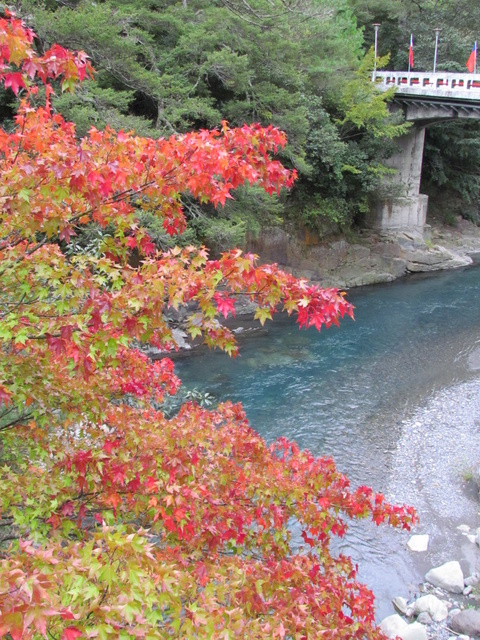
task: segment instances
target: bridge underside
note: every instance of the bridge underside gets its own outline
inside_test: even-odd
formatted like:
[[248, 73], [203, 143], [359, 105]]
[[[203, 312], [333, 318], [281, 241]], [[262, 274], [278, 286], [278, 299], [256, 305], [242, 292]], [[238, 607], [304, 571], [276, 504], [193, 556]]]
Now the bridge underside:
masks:
[[418, 96], [397, 94], [392, 105], [393, 109], [402, 109], [406, 120], [417, 123], [431, 124], [436, 122], [455, 119], [459, 118], [464, 119], [480, 119], [480, 104], [467, 99], [454, 98]]
[[398, 139], [398, 152], [384, 163], [393, 170], [393, 174], [385, 178], [381, 188], [371, 202], [367, 225], [373, 228], [384, 231], [413, 230], [423, 234], [428, 206], [428, 196], [420, 193], [420, 189], [425, 133], [425, 127], [429, 124], [455, 119], [480, 119], [480, 103], [456, 98], [438, 98], [426, 96], [401, 95], [397, 93], [391, 109], [402, 109], [407, 121], [412, 122], [412, 127], [407, 134]]

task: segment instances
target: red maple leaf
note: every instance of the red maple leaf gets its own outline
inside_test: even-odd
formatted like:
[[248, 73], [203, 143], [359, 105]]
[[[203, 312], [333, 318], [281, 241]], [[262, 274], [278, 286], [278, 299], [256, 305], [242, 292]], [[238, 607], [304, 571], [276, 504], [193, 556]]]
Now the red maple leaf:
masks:
[[226, 318], [230, 312], [234, 318], [236, 311], [235, 308], [235, 303], [233, 299], [229, 298], [226, 295], [216, 292], [213, 297], [217, 305], [218, 311]]
[[64, 629], [64, 630], [61, 637], [61, 640], [74, 640], [77, 638], [82, 636], [82, 632], [76, 627], [68, 627]]
[[25, 82], [22, 73], [18, 72], [12, 72], [14, 73], [9, 73], [4, 76], [4, 86], [11, 89], [17, 96], [21, 88], [25, 88]]

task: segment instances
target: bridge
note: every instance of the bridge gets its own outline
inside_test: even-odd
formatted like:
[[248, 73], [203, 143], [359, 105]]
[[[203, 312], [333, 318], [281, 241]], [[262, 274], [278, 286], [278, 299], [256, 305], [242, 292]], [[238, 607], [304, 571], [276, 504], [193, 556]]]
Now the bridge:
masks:
[[415, 230], [423, 234], [428, 206], [428, 196], [420, 193], [420, 188], [425, 132], [425, 127], [431, 124], [454, 119], [480, 119], [480, 74], [465, 73], [384, 71], [376, 71], [371, 78], [382, 92], [394, 87], [396, 91], [391, 106], [391, 111], [402, 110], [406, 120], [413, 123], [408, 133], [397, 140], [399, 147], [398, 152], [386, 161], [386, 165], [395, 170], [395, 174], [385, 180], [382, 190], [387, 196], [378, 196], [372, 203], [367, 223], [374, 228], [385, 231], [398, 230]]

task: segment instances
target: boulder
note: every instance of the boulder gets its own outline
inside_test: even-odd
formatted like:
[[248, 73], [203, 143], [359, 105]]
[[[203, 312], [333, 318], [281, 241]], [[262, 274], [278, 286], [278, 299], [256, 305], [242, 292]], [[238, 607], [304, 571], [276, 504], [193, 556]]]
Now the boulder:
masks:
[[429, 271], [440, 269], [448, 269], [468, 266], [472, 264], [472, 259], [466, 256], [462, 256], [452, 252], [444, 247], [438, 245], [433, 248], [425, 250], [418, 249], [408, 252], [406, 256], [407, 262], [407, 270], [412, 272]]
[[425, 580], [435, 586], [446, 590], [453, 593], [462, 593], [464, 588], [464, 579], [462, 570], [459, 563], [456, 561], [451, 561], [432, 569], [425, 575]]
[[415, 622], [409, 625], [399, 633], [399, 637], [403, 640], [428, 640], [428, 635], [425, 626], [417, 622]]
[[423, 535], [412, 535], [408, 541], [407, 546], [411, 551], [422, 552], [426, 551], [428, 548], [429, 537], [427, 533]]
[[379, 626], [383, 633], [389, 638], [399, 638], [402, 640], [428, 640], [427, 632], [426, 631], [425, 626], [417, 622], [410, 624], [406, 623], [399, 615], [395, 614], [384, 619]]
[[404, 631], [409, 625], [397, 614], [393, 614], [383, 619], [379, 626], [383, 633], [389, 638], [395, 638], [400, 635], [401, 631]]
[[431, 595], [426, 595], [419, 598], [414, 602], [414, 610], [415, 614], [428, 613], [434, 621], [438, 622], [448, 618], [448, 609], [445, 603], [435, 596], [430, 594]]
[[451, 619], [450, 626], [451, 630], [459, 634], [463, 634], [475, 637], [480, 637], [480, 612], [474, 609], [465, 609], [456, 615]]

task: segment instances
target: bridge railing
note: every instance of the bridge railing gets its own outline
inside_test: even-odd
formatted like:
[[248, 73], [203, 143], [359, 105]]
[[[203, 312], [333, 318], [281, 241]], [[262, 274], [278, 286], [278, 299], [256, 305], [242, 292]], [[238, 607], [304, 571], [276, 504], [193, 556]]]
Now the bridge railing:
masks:
[[381, 90], [386, 90], [392, 87], [397, 87], [397, 93], [429, 96], [436, 95], [443, 97], [471, 98], [476, 100], [480, 100], [480, 74], [462, 73], [433, 72], [377, 71], [373, 79]]

